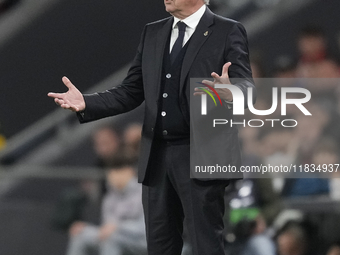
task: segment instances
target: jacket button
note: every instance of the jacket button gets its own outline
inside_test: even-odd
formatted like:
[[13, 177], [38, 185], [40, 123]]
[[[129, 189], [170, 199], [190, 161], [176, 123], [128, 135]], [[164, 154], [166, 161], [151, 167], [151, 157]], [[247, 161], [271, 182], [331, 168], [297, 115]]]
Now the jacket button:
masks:
[[168, 133], [168, 131], [167, 130], [163, 130], [162, 134], [163, 132], [163, 135], [167, 135]]
[[154, 130], [154, 128], [151, 128], [152, 133]]
[[166, 76], [166, 78], [170, 79], [171, 78], [171, 74], [169, 72]]

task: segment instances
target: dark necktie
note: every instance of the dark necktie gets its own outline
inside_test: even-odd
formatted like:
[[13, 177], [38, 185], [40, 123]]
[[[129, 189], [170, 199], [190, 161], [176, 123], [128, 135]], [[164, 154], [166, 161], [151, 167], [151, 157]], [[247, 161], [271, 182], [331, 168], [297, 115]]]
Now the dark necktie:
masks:
[[171, 62], [172, 64], [175, 60], [177, 56], [181, 50], [183, 45], [183, 41], [185, 33], [186, 25], [184, 22], [179, 21], [177, 24], [178, 30], [179, 30], [178, 37], [174, 44], [170, 55]]

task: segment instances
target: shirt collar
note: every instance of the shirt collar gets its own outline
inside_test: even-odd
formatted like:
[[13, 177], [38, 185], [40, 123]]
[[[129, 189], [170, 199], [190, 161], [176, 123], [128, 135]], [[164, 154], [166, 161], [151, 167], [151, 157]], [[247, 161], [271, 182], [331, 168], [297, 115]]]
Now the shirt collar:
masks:
[[178, 21], [183, 21], [187, 26], [188, 27], [195, 29], [197, 26], [206, 9], [206, 5], [204, 4], [201, 8], [191, 15], [183, 20], [181, 20], [176, 17], [174, 17], [174, 22], [172, 28], [175, 28], [176, 24], [177, 26]]

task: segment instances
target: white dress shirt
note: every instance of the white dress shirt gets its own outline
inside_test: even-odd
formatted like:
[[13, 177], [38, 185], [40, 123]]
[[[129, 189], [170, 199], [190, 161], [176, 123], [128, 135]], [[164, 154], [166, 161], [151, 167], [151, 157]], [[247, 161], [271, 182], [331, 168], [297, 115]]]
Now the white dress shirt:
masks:
[[174, 22], [172, 26], [172, 30], [170, 43], [170, 47], [169, 52], [171, 52], [173, 46], [178, 36], [178, 30], [177, 23], [180, 21], [184, 22], [187, 26], [186, 29], [183, 42], [183, 47], [190, 38], [194, 32], [198, 24], [206, 9], [206, 5], [204, 4], [201, 8], [194, 13], [188, 17], [182, 20], [178, 19], [179, 18], [174, 17]]
[[[179, 18], [174, 17], [174, 21], [172, 26], [172, 30], [170, 42], [170, 47], [169, 52], [171, 52], [172, 48], [176, 41], [178, 36], [179, 31], [178, 30], [177, 23], [180, 21], [184, 22], [187, 25], [182, 46], [184, 46], [188, 41], [194, 32], [199, 22], [206, 10], [206, 5], [204, 4], [201, 8], [191, 15], [183, 20], [177, 19]], [[230, 109], [233, 102], [231, 101], [224, 100], [228, 105], [227, 104], [228, 109]]]

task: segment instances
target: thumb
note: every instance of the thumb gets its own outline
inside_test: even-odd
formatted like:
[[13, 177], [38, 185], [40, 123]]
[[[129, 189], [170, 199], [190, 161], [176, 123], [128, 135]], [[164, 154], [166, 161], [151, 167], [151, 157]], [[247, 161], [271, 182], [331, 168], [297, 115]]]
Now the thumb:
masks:
[[69, 79], [65, 76], [62, 78], [63, 83], [70, 89], [75, 87], [74, 86]]
[[229, 77], [228, 72], [229, 67], [233, 64], [231, 62], [227, 62], [226, 65], [225, 63], [222, 69], [222, 73], [221, 77], [226, 78], [228, 78]]

